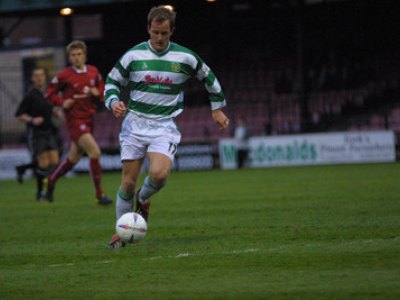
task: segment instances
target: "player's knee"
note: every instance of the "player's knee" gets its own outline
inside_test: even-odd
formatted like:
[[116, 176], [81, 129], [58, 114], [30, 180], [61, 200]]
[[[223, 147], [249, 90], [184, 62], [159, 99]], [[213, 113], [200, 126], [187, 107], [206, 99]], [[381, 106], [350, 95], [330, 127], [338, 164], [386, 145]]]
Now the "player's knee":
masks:
[[152, 181], [157, 184], [159, 185], [164, 183], [167, 180], [169, 173], [168, 171], [161, 170], [156, 172], [151, 172], [149, 175]]
[[102, 152], [98, 149], [95, 149], [89, 152], [88, 153], [89, 158], [92, 159], [100, 159], [101, 153]]
[[43, 169], [48, 169], [50, 166], [48, 162], [41, 162], [43, 163], [38, 163], [38, 166], [39, 168], [45, 170]]
[[80, 160], [82, 156], [80, 153], [70, 153], [68, 157], [69, 161], [73, 164], [77, 164]]
[[57, 158], [58, 159], [54, 159], [50, 161], [49, 166], [51, 168], [52, 168], [58, 165], [59, 163], [59, 159]]
[[41, 169], [47, 169], [49, 166], [49, 161], [45, 159], [41, 158], [39, 158], [37, 162], [37, 166]]

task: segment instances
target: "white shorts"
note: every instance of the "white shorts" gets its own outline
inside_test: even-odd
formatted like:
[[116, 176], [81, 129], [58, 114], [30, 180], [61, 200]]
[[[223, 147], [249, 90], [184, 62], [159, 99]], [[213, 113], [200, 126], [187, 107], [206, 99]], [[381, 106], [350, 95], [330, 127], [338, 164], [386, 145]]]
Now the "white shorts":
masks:
[[128, 160], [134, 160], [144, 158], [147, 152], [155, 152], [163, 154], [170, 158], [173, 161], [179, 143], [181, 139], [181, 135], [173, 119], [161, 120], [154, 120], [142, 117], [130, 112], [129, 112], [122, 123], [121, 131], [119, 135], [119, 139], [121, 147], [121, 161]]

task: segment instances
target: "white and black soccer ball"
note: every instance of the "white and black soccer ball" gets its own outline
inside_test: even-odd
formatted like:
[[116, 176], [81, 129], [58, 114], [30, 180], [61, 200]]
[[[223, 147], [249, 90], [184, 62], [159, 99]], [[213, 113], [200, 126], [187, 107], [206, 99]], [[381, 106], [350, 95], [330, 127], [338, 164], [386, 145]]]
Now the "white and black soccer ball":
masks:
[[135, 244], [142, 240], [145, 236], [147, 232], [147, 224], [143, 217], [137, 213], [133, 212], [129, 212], [131, 213], [126, 213], [120, 217], [117, 221], [116, 226], [116, 232], [122, 240], [126, 243]]

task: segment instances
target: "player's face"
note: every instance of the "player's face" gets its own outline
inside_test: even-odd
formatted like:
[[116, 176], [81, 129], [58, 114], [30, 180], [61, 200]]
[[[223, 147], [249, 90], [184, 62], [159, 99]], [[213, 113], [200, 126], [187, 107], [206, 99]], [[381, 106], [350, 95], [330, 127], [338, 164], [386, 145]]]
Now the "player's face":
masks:
[[156, 51], [161, 52], [165, 50], [168, 46], [171, 37], [173, 32], [172, 31], [170, 27], [170, 22], [167, 20], [163, 22], [158, 22], [152, 21], [152, 22], [148, 28], [148, 32], [150, 36], [150, 44]]
[[82, 49], [78, 48], [74, 48], [76, 49], [71, 49], [71, 51], [69, 53], [69, 62], [75, 67], [79, 69], [81, 69], [84, 65], [86, 61], [86, 56], [85, 52]]
[[46, 75], [44, 70], [42, 69], [38, 69], [33, 71], [31, 79], [35, 87], [39, 89], [43, 89], [45, 87], [46, 83]]

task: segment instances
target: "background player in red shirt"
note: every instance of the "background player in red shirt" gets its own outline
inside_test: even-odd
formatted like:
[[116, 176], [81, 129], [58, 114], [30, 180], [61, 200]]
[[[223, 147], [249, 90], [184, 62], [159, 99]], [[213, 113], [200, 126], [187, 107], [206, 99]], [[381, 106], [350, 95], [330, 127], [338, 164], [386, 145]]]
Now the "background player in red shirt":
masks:
[[80, 41], [73, 41], [67, 47], [67, 53], [69, 61], [71, 65], [58, 73], [53, 79], [47, 91], [47, 96], [48, 100], [52, 105], [61, 106], [64, 110], [67, 126], [71, 141], [68, 157], [64, 159], [55, 171], [48, 177], [48, 187], [47, 198], [52, 200], [55, 184], [58, 178], [71, 170], [76, 163], [78, 163], [84, 153], [88, 155], [90, 162], [89, 169], [96, 191], [96, 197], [99, 204], [107, 205], [112, 203], [112, 200], [103, 194], [101, 183], [102, 171], [101, 166], [99, 161], [101, 153], [100, 149], [92, 134], [94, 117], [98, 103], [103, 102], [104, 82], [97, 68], [94, 66], [86, 64], [87, 52], [87, 48], [84, 42]]

